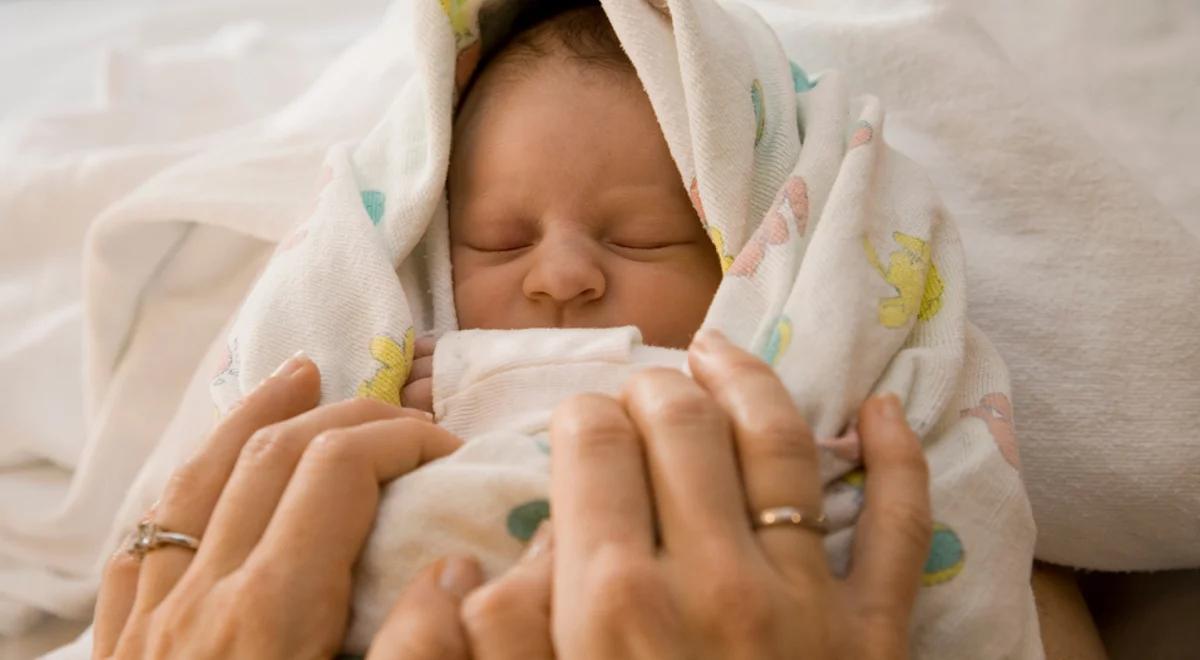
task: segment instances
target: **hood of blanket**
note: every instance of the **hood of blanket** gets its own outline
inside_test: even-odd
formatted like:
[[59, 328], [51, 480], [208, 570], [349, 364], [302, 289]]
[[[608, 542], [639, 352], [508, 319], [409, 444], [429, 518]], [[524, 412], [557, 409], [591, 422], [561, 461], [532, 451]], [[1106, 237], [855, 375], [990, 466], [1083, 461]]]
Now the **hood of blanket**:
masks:
[[[931, 254], [940, 240], [956, 259], [956, 235], [940, 230], [938, 206], [932, 196], [909, 198], [903, 214], [880, 211], [901, 180], [892, 176], [877, 134], [882, 117], [876, 103], [846, 102], [835, 73], [815, 84], [787, 57], [771, 29], [749, 7], [712, 0], [600, 0], [645, 89], [685, 186], [718, 254], [725, 276], [705, 322], [777, 367], [820, 434], [836, 434], [920, 324], [934, 318], [917, 312], [962, 302], [925, 281], [938, 278]], [[331, 148], [313, 210], [281, 244], [235, 320], [225, 361], [212, 386], [217, 406], [224, 411], [297, 349], [306, 351], [321, 367], [323, 403], [364, 395], [396, 404], [412, 363], [415, 336], [456, 329], [449, 256], [445, 186], [455, 105], [479, 66], [517, 30], [564, 3], [551, 0], [411, 0], [415, 75], [397, 95], [385, 119], [361, 143]], [[943, 397], [918, 417], [932, 421], [946, 404]], [[961, 361], [961, 317], [957, 318], [958, 354], [946, 358]], [[902, 386], [913, 381], [911, 364], [898, 379]]]

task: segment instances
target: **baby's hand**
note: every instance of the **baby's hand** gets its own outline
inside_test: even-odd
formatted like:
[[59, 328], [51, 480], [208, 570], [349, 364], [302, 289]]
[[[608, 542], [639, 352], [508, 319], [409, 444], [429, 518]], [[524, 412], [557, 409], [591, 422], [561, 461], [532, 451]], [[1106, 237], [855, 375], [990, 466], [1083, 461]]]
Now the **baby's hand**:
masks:
[[423, 337], [416, 339], [414, 346], [414, 360], [411, 371], [401, 393], [401, 403], [403, 407], [417, 409], [432, 413], [432, 389], [433, 355], [436, 344], [436, 339], [432, 337]]

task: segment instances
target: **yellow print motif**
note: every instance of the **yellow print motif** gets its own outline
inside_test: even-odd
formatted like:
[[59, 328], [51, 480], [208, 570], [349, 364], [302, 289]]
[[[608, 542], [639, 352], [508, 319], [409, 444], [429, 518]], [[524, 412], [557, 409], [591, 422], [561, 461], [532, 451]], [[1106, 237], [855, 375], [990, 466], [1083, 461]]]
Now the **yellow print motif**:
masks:
[[471, 33], [469, 6], [468, 0], [440, 0], [443, 9], [450, 21], [453, 30], [458, 37], [465, 37]]
[[914, 316], [923, 321], [931, 320], [941, 308], [944, 284], [932, 259], [932, 250], [926, 241], [897, 231], [893, 233], [893, 238], [900, 248], [890, 254], [888, 267], [885, 269], [869, 239], [865, 235], [863, 241], [869, 262], [878, 271], [885, 281], [896, 289], [897, 296], [879, 300], [879, 320], [887, 328], [902, 328]]
[[719, 257], [723, 273], [728, 272], [734, 261], [734, 257], [728, 254], [725, 241], [724, 235], [718, 228], [709, 226], [707, 231]]
[[414, 352], [415, 332], [413, 328], [409, 328], [400, 343], [385, 335], [377, 335], [370, 341], [370, 351], [375, 360], [381, 363], [373, 377], [361, 383], [357, 390], [357, 396], [363, 398], [371, 398], [395, 405], [401, 405], [401, 388], [407, 378], [412, 365]]

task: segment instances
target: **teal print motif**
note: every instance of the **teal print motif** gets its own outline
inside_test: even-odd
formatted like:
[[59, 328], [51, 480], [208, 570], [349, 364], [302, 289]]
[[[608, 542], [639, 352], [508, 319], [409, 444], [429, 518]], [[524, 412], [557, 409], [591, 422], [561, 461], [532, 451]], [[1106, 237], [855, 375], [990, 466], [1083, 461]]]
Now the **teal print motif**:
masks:
[[548, 518], [550, 514], [550, 505], [546, 499], [535, 499], [517, 506], [510, 511], [507, 517], [507, 529], [510, 535], [519, 540], [524, 542], [529, 540], [537, 530], [542, 521]]
[[764, 133], [765, 125], [764, 91], [761, 82], [757, 79], [752, 81], [751, 90], [751, 95], [755, 116], [756, 127], [755, 140], [755, 147], [759, 144]]
[[361, 192], [362, 203], [373, 225], [378, 225], [383, 216], [385, 205], [385, 194], [377, 190], [365, 190]]
[[814, 87], [814, 82], [810, 80], [805, 71], [798, 65], [794, 62], [789, 61], [795, 91], [798, 93], [808, 91]]
[[766, 362], [772, 366], [777, 365], [779, 360], [791, 344], [793, 330], [791, 320], [786, 316], [782, 315], [777, 318], [767, 343], [760, 356]]
[[941, 523], [934, 523], [930, 552], [923, 570], [922, 582], [926, 586], [935, 586], [949, 581], [958, 575], [963, 569], [965, 556], [965, 551], [961, 540], [951, 528]]

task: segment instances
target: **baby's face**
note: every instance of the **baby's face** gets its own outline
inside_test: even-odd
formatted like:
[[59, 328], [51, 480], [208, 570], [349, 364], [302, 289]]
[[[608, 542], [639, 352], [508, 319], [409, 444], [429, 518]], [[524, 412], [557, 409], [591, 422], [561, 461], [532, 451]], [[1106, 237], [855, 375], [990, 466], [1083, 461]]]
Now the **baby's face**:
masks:
[[614, 72], [589, 70], [577, 64], [546, 58], [534, 64], [535, 71], [520, 76], [484, 74], [464, 102], [455, 126], [449, 177], [450, 231], [455, 303], [460, 327], [494, 329], [611, 327], [636, 324], [647, 344], [685, 348], [702, 321], [722, 275], [717, 256], [689, 200], [649, 102], [632, 74], [622, 82]]

